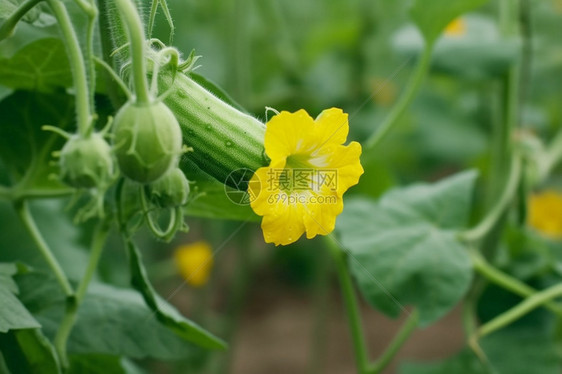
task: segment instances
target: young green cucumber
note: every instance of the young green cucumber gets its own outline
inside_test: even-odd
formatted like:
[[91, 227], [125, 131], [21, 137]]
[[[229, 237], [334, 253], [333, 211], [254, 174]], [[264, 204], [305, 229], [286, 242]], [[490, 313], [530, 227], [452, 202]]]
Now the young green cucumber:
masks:
[[[173, 85], [171, 93], [163, 100], [174, 114], [180, 125], [185, 145], [193, 148], [193, 152], [187, 152], [183, 157], [188, 158], [205, 172], [223, 183], [239, 189], [247, 189], [247, 182], [243, 179], [249, 174], [243, 170], [248, 169], [254, 171], [269, 164], [264, 152], [264, 141], [265, 125], [258, 120], [240, 111], [221, 100], [184, 74], [178, 74], [173, 81], [169, 74], [161, 73], [159, 79], [159, 88], [163, 93]], [[185, 163], [180, 163], [181, 168]]]

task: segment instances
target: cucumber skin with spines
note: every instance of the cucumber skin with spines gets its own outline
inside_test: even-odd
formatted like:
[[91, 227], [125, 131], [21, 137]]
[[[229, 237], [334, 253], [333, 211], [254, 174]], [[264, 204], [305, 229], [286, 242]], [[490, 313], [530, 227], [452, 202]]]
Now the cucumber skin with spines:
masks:
[[[164, 102], [173, 112], [181, 127], [184, 144], [194, 149], [182, 156], [182, 160], [187, 157], [202, 170], [219, 181], [232, 187], [243, 190], [247, 188], [247, 174], [244, 169], [249, 169], [253, 171], [268, 164], [264, 149], [264, 143], [265, 125], [258, 120], [244, 113], [224, 102], [184, 74], [179, 74], [172, 80], [171, 75], [161, 74], [159, 81], [160, 92], [164, 92], [173, 85], [171, 93], [166, 96]], [[180, 162], [180, 167], [184, 167], [185, 162]]]

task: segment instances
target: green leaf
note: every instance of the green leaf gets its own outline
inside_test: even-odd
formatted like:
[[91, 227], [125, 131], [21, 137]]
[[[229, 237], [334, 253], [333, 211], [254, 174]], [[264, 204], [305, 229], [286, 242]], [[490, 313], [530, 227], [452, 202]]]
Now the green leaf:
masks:
[[0, 59], [0, 84], [15, 89], [31, 90], [50, 93], [59, 87], [72, 87], [72, 77], [64, 45], [60, 39], [54, 38], [45, 38], [31, 43], [22, 48], [13, 56], [9, 58]]
[[130, 262], [130, 267], [133, 287], [141, 293], [146, 303], [155, 314], [158, 320], [164, 325], [184, 339], [207, 349], [225, 349], [226, 345], [223, 341], [216, 337], [193, 322], [185, 318], [169, 304], [158, 296], [150, 283], [145, 269], [142, 263], [141, 255], [137, 247], [128, 239], [127, 246]]
[[[94, 282], [90, 287], [86, 296], [78, 311], [76, 323], [69, 338], [68, 345], [69, 353], [79, 355], [100, 355], [123, 356], [139, 359], [144, 358], [152, 358], [166, 360], [177, 360], [203, 351], [187, 342], [158, 321], [154, 313], [147, 306], [139, 293], [130, 289], [122, 289]], [[16, 278], [22, 294], [22, 301], [41, 323], [47, 336], [54, 336], [62, 318], [65, 307], [65, 299], [53, 277], [37, 272], [32, 272]]]
[[14, 373], [54, 374], [61, 373], [60, 366], [54, 348], [47, 338], [43, 335], [39, 329], [24, 329], [22, 330], [15, 330], [11, 331], [6, 334], [0, 334], [0, 351], [2, 351], [5, 362], [8, 368]]
[[37, 328], [41, 327], [39, 324], [15, 295], [18, 293], [18, 287], [12, 278], [17, 272], [17, 268], [15, 264], [0, 263], [0, 333], [4, 333], [10, 330], [19, 329], [24, 329]]
[[423, 184], [390, 191], [377, 202], [370, 199], [360, 198], [349, 199], [346, 203], [346, 208], [338, 220], [337, 227], [344, 247], [350, 251], [349, 264], [361, 291], [368, 302], [390, 316], [398, 316], [404, 305], [412, 304], [420, 310], [420, 325], [427, 325], [441, 318], [460, 300], [468, 289], [472, 278], [472, 268], [470, 259], [464, 247], [457, 239], [457, 231], [464, 227], [470, 210], [470, 205], [476, 172], [465, 172], [431, 185]]
[[523, 328], [519, 327], [515, 328], [509, 327], [484, 338], [480, 344], [486, 358], [487, 364], [482, 363], [471, 350], [465, 349], [459, 354], [439, 362], [425, 363], [407, 363], [400, 367], [399, 374], [526, 374], [530, 373], [551, 374], [559, 374], [562, 369], [562, 358], [556, 347], [553, 337], [547, 332], [538, 330], [532, 326]]
[[406, 363], [400, 366], [399, 374], [492, 374], [469, 349], [467, 349], [454, 356], [438, 362], [424, 363]]
[[68, 370], [68, 374], [97, 374], [101, 373], [106, 374], [140, 374], [145, 373], [126, 359], [117, 356], [109, 355], [103, 355], [90, 354], [86, 355], [70, 355], [70, 366]]
[[50, 125], [68, 129], [74, 118], [74, 105], [71, 97], [65, 94], [39, 94], [31, 92], [18, 91], [0, 102], [0, 113], [2, 113], [2, 123], [0, 127], [0, 159], [8, 170], [14, 183], [26, 176], [26, 188], [41, 189], [58, 189], [63, 187], [61, 183], [49, 177], [57, 172], [56, 166], [51, 165], [52, 157], [52, 151], [59, 150], [65, 140], [59, 135], [41, 130], [42, 125]]
[[[0, 0], [0, 19], [6, 18], [17, 10], [19, 4], [23, 3], [23, 1], [11, 0]], [[38, 19], [41, 12], [37, 7], [34, 7], [23, 16], [22, 21], [27, 22], [33, 22]]]
[[449, 23], [459, 16], [480, 6], [487, 2], [487, 0], [415, 0], [410, 12], [412, 18], [422, 33], [425, 39], [427, 44], [433, 44], [441, 33]]
[[562, 372], [562, 356], [558, 348], [557, 343], [550, 332], [538, 329], [534, 326], [519, 327], [513, 326], [499, 331], [488, 336], [483, 339], [480, 344], [492, 367], [497, 374], [526, 374], [530, 373], [551, 374], [558, 374]]
[[68, 372], [70, 374], [97, 374], [102, 372], [105, 374], [127, 374], [121, 363], [121, 358], [117, 356], [105, 355], [95, 355], [70, 355], [70, 366]]

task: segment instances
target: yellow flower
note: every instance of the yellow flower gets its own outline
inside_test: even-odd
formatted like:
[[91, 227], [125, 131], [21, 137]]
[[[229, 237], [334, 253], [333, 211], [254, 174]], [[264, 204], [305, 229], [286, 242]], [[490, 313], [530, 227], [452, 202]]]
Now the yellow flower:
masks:
[[530, 197], [528, 209], [529, 210], [528, 219], [529, 225], [546, 236], [554, 238], [562, 238], [562, 194], [552, 190], [548, 190], [538, 194], [535, 194]]
[[459, 36], [463, 36], [466, 32], [466, 23], [461, 17], [454, 19], [453, 21], [448, 24], [443, 33], [447, 36], [452, 36], [454, 37]]
[[206, 241], [200, 241], [191, 244], [179, 246], [174, 253], [174, 260], [180, 274], [186, 282], [195, 287], [201, 287], [207, 283], [213, 264], [213, 255], [211, 247]]
[[355, 141], [344, 147], [349, 130], [348, 117], [341, 109], [332, 108], [322, 112], [315, 120], [303, 109], [293, 113], [283, 111], [272, 118], [267, 124], [265, 135], [265, 150], [271, 161], [269, 166], [258, 169], [250, 182], [249, 192], [252, 197], [251, 206], [255, 213], [263, 217], [261, 225], [265, 241], [279, 245], [286, 245], [297, 241], [305, 232], [308, 239], [321, 235], [327, 235], [334, 229], [336, 217], [343, 209], [342, 195], [350, 187], [357, 184], [363, 169], [360, 163], [361, 145]]

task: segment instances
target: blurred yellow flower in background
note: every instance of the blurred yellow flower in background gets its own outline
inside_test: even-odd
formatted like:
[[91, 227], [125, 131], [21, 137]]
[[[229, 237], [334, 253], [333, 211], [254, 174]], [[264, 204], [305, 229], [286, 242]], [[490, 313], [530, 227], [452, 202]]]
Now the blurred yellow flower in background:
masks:
[[453, 20], [453, 21], [448, 24], [443, 33], [447, 36], [452, 36], [454, 37], [458, 36], [462, 36], [466, 34], [467, 28], [466, 22], [460, 17]]
[[395, 83], [389, 79], [380, 77], [375, 77], [371, 79], [371, 86], [373, 94], [373, 99], [378, 105], [382, 106], [387, 107], [391, 105], [395, 102], [397, 95], [398, 90]]
[[189, 285], [196, 287], [200, 287], [205, 285], [208, 281], [213, 265], [213, 253], [210, 244], [205, 241], [200, 241], [180, 246], [174, 251], [174, 261], [180, 274]]
[[284, 111], [272, 118], [267, 124], [265, 135], [265, 150], [271, 161], [269, 166], [260, 168], [256, 171], [250, 183], [250, 190], [259, 186], [259, 191], [249, 191], [254, 197], [250, 204], [255, 213], [263, 217], [261, 225], [265, 241], [279, 245], [286, 245], [297, 241], [305, 232], [308, 239], [321, 235], [327, 235], [334, 229], [336, 218], [343, 210], [343, 195], [349, 187], [357, 184], [363, 169], [360, 163], [361, 145], [355, 141], [344, 147], [349, 130], [348, 115], [338, 108], [331, 108], [322, 112], [315, 120], [303, 109], [293, 113]]
[[554, 10], [558, 13], [562, 13], [562, 0], [553, 0], [553, 6]]
[[547, 190], [540, 193], [534, 194], [530, 197], [528, 207], [528, 222], [530, 226], [546, 236], [559, 239], [562, 238], [562, 193], [552, 190]]

